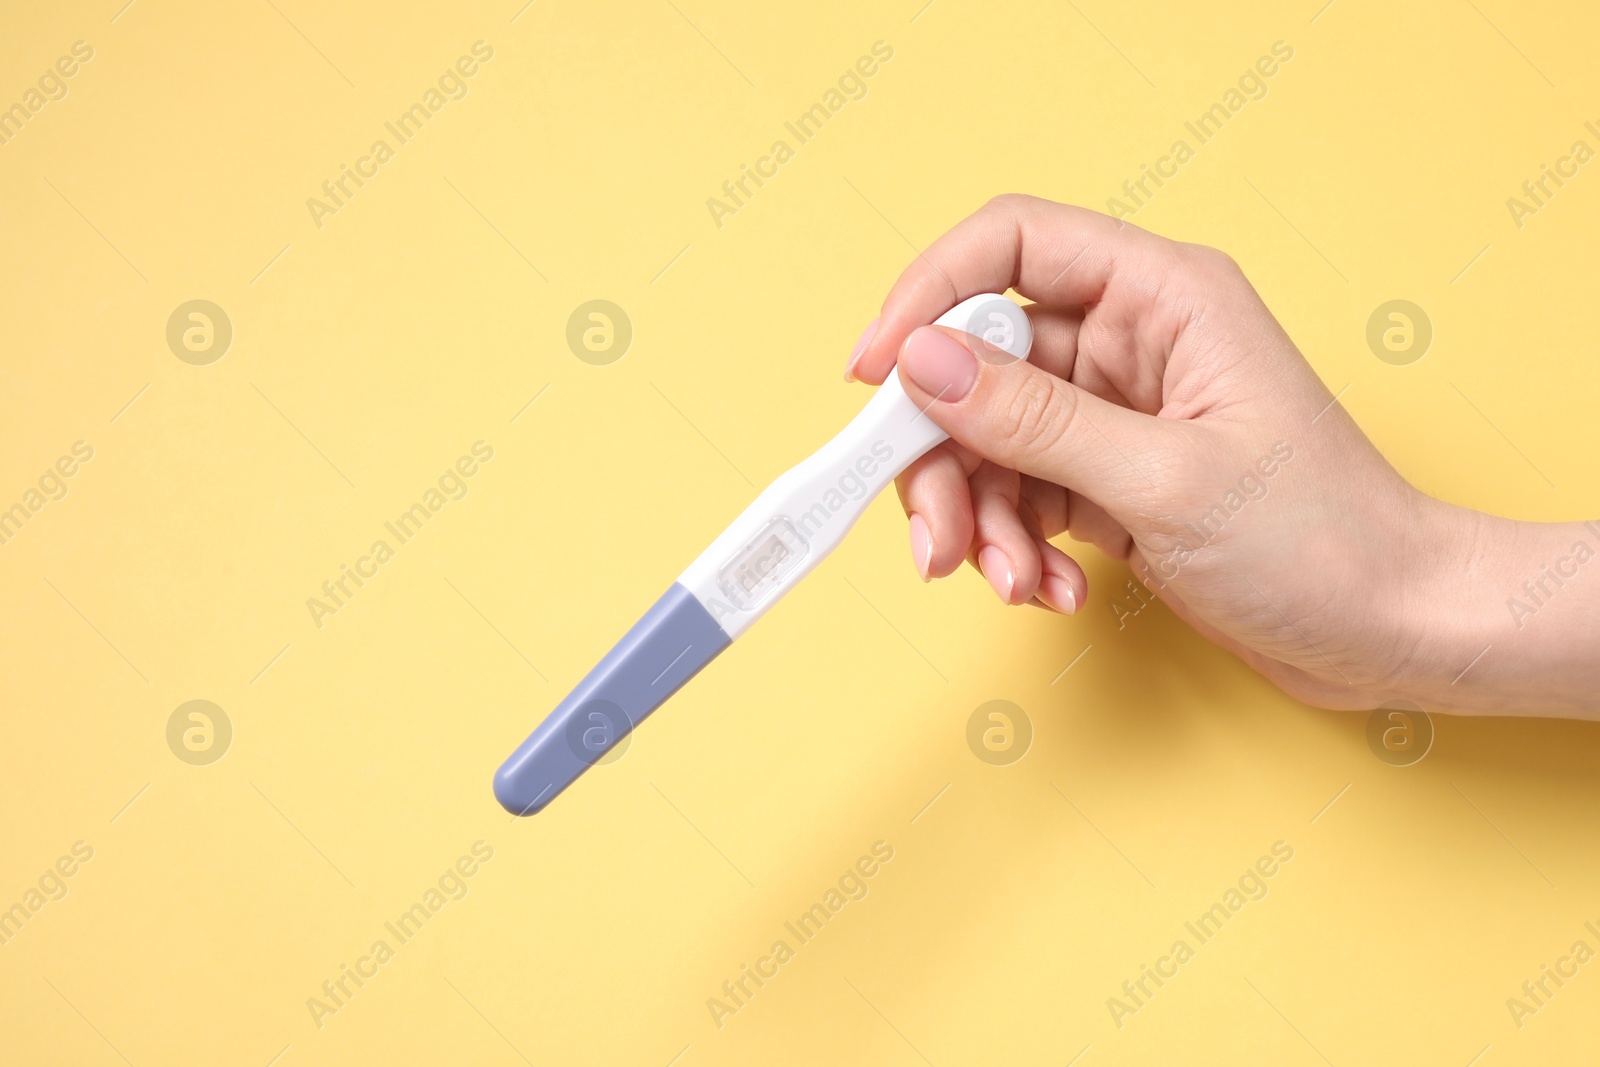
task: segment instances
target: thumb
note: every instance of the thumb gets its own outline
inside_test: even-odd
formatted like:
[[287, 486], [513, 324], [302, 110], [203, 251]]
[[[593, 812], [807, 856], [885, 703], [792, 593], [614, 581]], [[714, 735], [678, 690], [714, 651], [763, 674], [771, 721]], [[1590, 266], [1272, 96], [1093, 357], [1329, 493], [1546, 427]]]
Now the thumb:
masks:
[[1110, 403], [1054, 375], [985, 345], [981, 340], [953, 329], [929, 326], [914, 330], [903, 346], [898, 360], [900, 380], [911, 400], [955, 440], [993, 463], [1073, 489], [1108, 507], [1156, 489], [1156, 465], [1143, 458], [1167, 444], [1172, 428], [1160, 419]]

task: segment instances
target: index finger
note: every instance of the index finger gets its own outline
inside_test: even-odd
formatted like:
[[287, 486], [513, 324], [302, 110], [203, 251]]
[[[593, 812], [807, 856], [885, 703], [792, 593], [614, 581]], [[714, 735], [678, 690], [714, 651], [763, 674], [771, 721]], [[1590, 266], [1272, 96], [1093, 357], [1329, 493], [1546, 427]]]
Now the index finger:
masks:
[[1011, 194], [997, 197], [939, 238], [902, 273], [884, 302], [878, 329], [850, 368], [853, 377], [879, 385], [892, 370], [906, 336], [972, 295], [1013, 289], [1036, 303], [1055, 306], [1095, 304], [1118, 275], [1136, 261], [1147, 260], [1170, 242], [1099, 212], [1024, 195]]

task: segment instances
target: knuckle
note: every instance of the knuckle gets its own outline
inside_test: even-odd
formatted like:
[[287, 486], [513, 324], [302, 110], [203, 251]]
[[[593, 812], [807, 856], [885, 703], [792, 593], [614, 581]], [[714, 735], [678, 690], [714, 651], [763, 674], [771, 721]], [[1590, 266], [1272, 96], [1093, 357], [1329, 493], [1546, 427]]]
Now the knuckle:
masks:
[[1001, 427], [1007, 447], [1015, 455], [1036, 454], [1053, 448], [1067, 432], [1074, 416], [1075, 406], [1068, 391], [1058, 389], [1040, 374], [1028, 374], [1021, 377], [1006, 399]]
[[1211, 246], [1196, 244], [1183, 245], [1185, 256], [1211, 278], [1242, 279], [1244, 275], [1241, 267], [1229, 254]]
[[1039, 202], [1037, 198], [1027, 194], [1017, 193], [1004, 193], [993, 196], [985, 205], [985, 209], [991, 212], [1009, 215], [1018, 214], [1030, 209], [1035, 204]]

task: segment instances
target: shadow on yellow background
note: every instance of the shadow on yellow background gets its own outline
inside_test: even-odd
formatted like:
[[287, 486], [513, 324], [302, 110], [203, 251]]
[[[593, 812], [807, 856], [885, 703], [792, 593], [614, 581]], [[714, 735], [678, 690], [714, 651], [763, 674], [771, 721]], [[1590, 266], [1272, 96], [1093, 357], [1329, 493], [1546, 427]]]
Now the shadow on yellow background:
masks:
[[[533, 1063], [728, 1064], [1557, 1063], [1593, 1053], [1600, 966], [1583, 966], [1531, 1014], [1506, 1004], [1581, 941], [1600, 949], [1598, 736], [1585, 724], [1434, 717], [1431, 749], [1408, 767], [1368, 743], [1367, 716], [1315, 712], [1289, 700], [1155, 606], [1133, 611], [1124, 569], [1086, 552], [1091, 602], [1072, 620], [1001, 608], [971, 572], [927, 588], [914, 575], [896, 503], [879, 501], [838, 554], [633, 738], [628, 749], [530, 821], [506, 818], [488, 789], [493, 768], [757, 490], [841, 426], [867, 394], [838, 380], [845, 353], [908, 258], [994, 193], [1019, 190], [1103, 209], [1119, 199], [1139, 226], [1230, 251], [1348, 410], [1411, 480], [1446, 499], [1528, 519], [1593, 516], [1600, 501], [1592, 306], [1600, 181], [1586, 165], [1531, 212], [1507, 204], [1600, 125], [1590, 8], [1495, 1], [1188, 5], [887, 3], [767, 7], [687, 0], [597, 4], [479, 0], [432, 12], [271, 0], [226, 5], [109, 0], [8, 12], [0, 51], [0, 277], [0, 507], [19, 505], [0, 548], [4, 693], [0, 918], [0, 1061], [20, 1063]], [[1372, 313], [1393, 299], [1416, 304], [1433, 335], [1420, 359], [1382, 359], [1366, 340]], [[968, 746], [969, 720], [989, 701], [1008, 701], [1032, 739], [1010, 763]], [[569, 318], [590, 300], [611, 301], [618, 334], [569, 344]]]

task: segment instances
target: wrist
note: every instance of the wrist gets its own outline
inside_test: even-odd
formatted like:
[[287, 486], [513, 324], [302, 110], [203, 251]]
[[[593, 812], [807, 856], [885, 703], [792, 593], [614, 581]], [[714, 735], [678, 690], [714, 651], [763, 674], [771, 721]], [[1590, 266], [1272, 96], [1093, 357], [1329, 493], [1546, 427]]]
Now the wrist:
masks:
[[1577, 716], [1600, 706], [1600, 673], [1594, 652], [1600, 637], [1600, 524], [1519, 522], [1440, 502], [1419, 493], [1416, 521], [1406, 545], [1405, 588], [1401, 597], [1402, 634], [1413, 651], [1397, 684], [1398, 696], [1430, 709], [1488, 714], [1556, 714]]
[[[1400, 697], [1428, 708], [1463, 709], [1464, 696], [1475, 692], [1474, 686], [1461, 686], [1493, 644], [1496, 619], [1488, 608], [1506, 582], [1505, 544], [1511, 537], [1507, 521], [1470, 509], [1444, 503], [1419, 492], [1415, 520], [1407, 539], [1402, 618], [1398, 622], [1415, 651], [1399, 681]], [[1473, 710], [1490, 710], [1473, 703]]]

